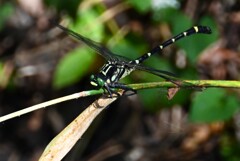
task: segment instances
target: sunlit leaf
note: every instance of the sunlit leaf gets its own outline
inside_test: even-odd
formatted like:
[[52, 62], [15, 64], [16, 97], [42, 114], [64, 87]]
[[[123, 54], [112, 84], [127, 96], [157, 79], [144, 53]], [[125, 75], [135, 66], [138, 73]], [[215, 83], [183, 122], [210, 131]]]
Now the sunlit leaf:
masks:
[[79, 10], [77, 14], [77, 19], [76, 17], [75, 21], [71, 21], [70, 25], [69, 26], [72, 30], [76, 31], [81, 34], [97, 42], [101, 42], [104, 32], [104, 24], [96, 20], [99, 16], [99, 14], [96, 9], [95, 11], [93, 8], [85, 9], [86, 10]]
[[85, 48], [78, 48], [72, 51], [66, 55], [58, 65], [55, 73], [54, 78], [53, 84], [55, 88], [60, 88], [65, 87], [74, 83], [80, 80], [87, 72], [92, 64], [94, 60], [95, 54], [90, 52], [89, 49]]
[[[62, 60], [59, 64], [56, 71], [53, 84], [57, 88], [61, 88], [72, 84], [78, 81], [86, 74], [93, 62], [95, 57], [95, 54], [93, 54], [93, 50], [88, 46], [87, 46], [83, 48], [79, 48], [68, 53]], [[98, 15], [96, 11], [92, 9], [89, 9], [84, 11], [79, 11], [80, 16], [73, 22], [71, 21], [68, 28], [78, 33], [95, 41], [99, 41], [99, 43], [103, 36], [103, 24], [97, 23], [92, 23], [97, 19]], [[81, 41], [78, 43], [82, 43]]]

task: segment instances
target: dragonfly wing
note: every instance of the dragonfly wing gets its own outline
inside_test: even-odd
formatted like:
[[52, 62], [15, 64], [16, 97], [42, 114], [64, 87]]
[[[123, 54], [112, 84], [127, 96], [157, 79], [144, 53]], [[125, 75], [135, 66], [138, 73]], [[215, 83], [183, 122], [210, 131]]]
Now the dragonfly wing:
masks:
[[115, 59], [116, 58], [112, 55], [117, 55], [113, 53], [108, 49], [101, 44], [85, 37], [73, 31], [58, 24], [56, 24], [56, 26], [63, 30], [65, 32], [73, 37], [74, 37], [79, 40], [81, 41], [97, 52], [99, 54], [105, 58], [107, 60], [109, 60], [114, 61]]
[[137, 70], [145, 71], [152, 74], [160, 77], [175, 84], [175, 85], [180, 86], [183, 84], [187, 83], [189, 85], [187, 86], [191, 86], [192, 85], [188, 83], [181, 79], [176, 77], [173, 73], [167, 71], [155, 69], [153, 68], [140, 65], [136, 65], [135, 68]]
[[133, 68], [137, 70], [145, 71], [147, 72], [163, 78], [167, 80], [180, 80], [180, 79], [176, 77], [176, 75], [170, 72], [162, 70], [160, 70], [149, 67], [137, 64], [129, 64], [127, 65], [131, 68]]
[[198, 87], [191, 83], [185, 81], [180, 78], [177, 78], [176, 75], [170, 72], [162, 70], [155, 69], [150, 67], [148, 67], [141, 65], [136, 65], [135, 68], [137, 70], [145, 71], [149, 73], [153, 74], [162, 78], [173, 83], [178, 86], [181, 87], [181, 85], [188, 86], [186, 87], [194, 88], [199, 90], [200, 89], [201, 91], [201, 88]]

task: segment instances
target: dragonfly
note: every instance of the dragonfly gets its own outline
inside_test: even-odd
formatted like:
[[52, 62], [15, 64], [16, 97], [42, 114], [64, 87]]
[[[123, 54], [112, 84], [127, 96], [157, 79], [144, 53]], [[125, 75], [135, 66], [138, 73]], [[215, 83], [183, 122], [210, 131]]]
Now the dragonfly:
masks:
[[134, 90], [124, 84], [119, 82], [120, 80], [128, 75], [135, 70], [139, 70], [147, 72], [153, 74], [173, 83], [179, 86], [179, 78], [175, 77], [172, 73], [167, 71], [156, 69], [146, 66], [142, 65], [143, 62], [156, 53], [160, 53], [163, 49], [181, 39], [185, 37], [190, 36], [196, 34], [211, 34], [211, 29], [207, 26], [194, 26], [176, 35], [159, 45], [153, 48], [153, 49], [134, 60], [131, 60], [126, 57], [121, 56], [114, 53], [107, 48], [101, 44], [79, 34], [67, 28], [66, 28], [59, 24], [55, 25], [69, 35], [81, 41], [105, 58], [107, 62], [104, 64], [98, 73], [90, 76], [90, 83], [94, 86], [103, 89], [111, 98], [113, 95], [113, 93], [120, 95], [114, 90], [121, 89], [125, 91], [131, 91], [136, 92]]

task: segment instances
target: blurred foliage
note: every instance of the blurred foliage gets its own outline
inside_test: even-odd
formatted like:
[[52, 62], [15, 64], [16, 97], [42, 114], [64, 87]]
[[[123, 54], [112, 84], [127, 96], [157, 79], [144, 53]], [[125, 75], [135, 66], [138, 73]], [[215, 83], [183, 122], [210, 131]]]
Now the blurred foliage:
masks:
[[233, 134], [224, 134], [221, 138], [221, 154], [224, 158], [227, 161], [239, 161], [240, 159], [240, 146], [239, 141], [236, 140], [234, 136], [231, 135]]
[[[141, 55], [143, 54], [142, 51], [146, 51], [148, 46], [147, 45], [144, 40], [140, 38], [135, 35], [129, 34], [129, 35], [119, 41], [112, 46], [109, 47], [112, 52], [118, 55], [119, 55], [123, 56], [130, 59], [130, 60], [135, 59]], [[137, 48], [136, 46], [137, 43]], [[109, 41], [111, 41], [110, 39]]]
[[[173, 73], [177, 73], [177, 77], [184, 79], [198, 79], [196, 68], [196, 64], [199, 54], [210, 45], [218, 40], [219, 32], [215, 20], [209, 15], [202, 15], [199, 19], [193, 20], [182, 12], [178, 4], [170, 7], [161, 7], [161, 5], [154, 5], [152, 0], [147, 0], [143, 1], [135, 0], [120, 1], [126, 3], [131, 7], [122, 15], [126, 16], [129, 22], [134, 22], [138, 21], [143, 30], [149, 26], [152, 26], [157, 28], [161, 25], [165, 25], [169, 27], [172, 35], [178, 34], [194, 25], [205, 25], [211, 27], [212, 31], [212, 35], [195, 35], [176, 42], [176, 46], [183, 51], [187, 58], [187, 66], [182, 69], [176, 68], [174, 57], [163, 57], [164, 51], [158, 55], [156, 55], [146, 61], [145, 65], [158, 69], [165, 70]], [[54, 8], [59, 13], [66, 13], [61, 15], [66, 27], [76, 32], [97, 42], [102, 42], [105, 44], [112, 44], [108, 46], [114, 53], [124, 56], [130, 59], [134, 59], [149, 51], [151, 45], [147, 43], [143, 35], [147, 33], [145, 30], [139, 33], [134, 33], [130, 30], [116, 42], [114, 38], [121, 30], [115, 17], [107, 21], [101, 20], [102, 16], [108, 9], [103, 2], [98, 2], [92, 6], [80, 9], [79, 4], [83, 1], [79, 0], [60, 1], [58, 0], [44, 0], [45, 4]], [[192, 98], [192, 93], [195, 89], [179, 90], [172, 100], [167, 100], [167, 89], [151, 89], [149, 90], [138, 91], [138, 95], [146, 111], [154, 113], [165, 107], [171, 107], [175, 105], [180, 105], [183, 107], [189, 107], [190, 111], [189, 115], [189, 119], [194, 122], [200, 122], [209, 123], [217, 121], [229, 121], [239, 108], [239, 100], [236, 95], [224, 89], [209, 89], [196, 93]], [[66, 54], [59, 63], [54, 74], [53, 85], [56, 89], [64, 88], [80, 81], [87, 75], [91, 74], [89, 69], [96, 65], [94, 63], [98, 57], [97, 57], [93, 50], [85, 46], [83, 47], [81, 42], [79, 42], [80, 46]], [[223, 136], [221, 143], [221, 154], [229, 161], [236, 161], [240, 158], [239, 154], [240, 148], [238, 143], [229, 136]], [[136, 71], [122, 81], [125, 83], [150, 82], [163, 80], [158, 77], [145, 72]], [[0, 30], [4, 27], [6, 20], [10, 17], [14, 10], [14, 6], [9, 2], [0, 5]], [[8, 89], [14, 89], [14, 79], [10, 80]], [[0, 76], [3, 76], [3, 64], [1, 59], [0, 66]], [[129, 28], [131, 28], [131, 24], [127, 24]]]
[[0, 18], [1, 16], [0, 21], [0, 30], [2, 29], [6, 20], [10, 17], [13, 12], [14, 9], [11, 3], [4, 3], [0, 5]]
[[177, 92], [177, 93], [172, 100], [169, 100], [167, 97], [167, 89], [151, 89], [147, 90], [139, 91], [138, 94], [141, 99], [141, 101], [144, 106], [148, 112], [153, 113], [158, 112], [160, 107], [166, 108], [167, 107], [171, 107], [175, 105], [182, 105], [187, 104], [191, 91], [189, 90], [181, 90]]
[[55, 88], [61, 88], [65, 86], [70, 85], [76, 82], [80, 79], [86, 74], [90, 67], [93, 63], [93, 59], [95, 55], [92, 53], [85, 47], [86, 48], [78, 48], [68, 53], [64, 58], [59, 64], [57, 69], [56, 70], [54, 80], [54, 84], [53, 84]]
[[91, 8], [87, 8], [89, 9], [78, 10], [77, 17], [73, 20], [72, 21], [70, 17], [66, 17], [65, 20], [67, 19], [70, 22], [69, 27], [73, 30], [86, 37], [88, 37], [97, 42], [101, 42], [104, 36], [104, 24], [99, 21], [96, 20], [96, 18], [100, 15], [100, 11], [97, 9]]
[[[172, 29], [173, 35], [177, 34], [187, 29], [194, 24], [206, 25], [212, 28], [213, 34], [209, 35], [196, 35], [184, 39], [176, 43], [178, 47], [185, 51], [187, 57], [190, 62], [189, 68], [180, 70], [165, 58], [156, 56], [145, 63], [147, 65], [157, 69], [166, 70], [178, 74], [183, 80], [185, 75], [191, 79], [196, 77], [197, 73], [194, 68], [198, 54], [206, 48], [210, 44], [216, 41], [218, 37], [218, 31], [213, 19], [208, 16], [203, 16], [198, 22], [194, 22], [179, 10], [175, 8], [164, 8], [156, 9], [149, 7], [151, 2], [145, 3], [139, 3], [134, 0], [126, 1], [141, 13], [149, 12], [153, 12], [152, 20], [156, 23], [168, 23]], [[191, 121], [198, 121], [209, 122], [227, 120], [236, 112], [238, 102], [234, 96], [223, 97], [226, 93], [223, 90], [217, 91], [210, 89], [196, 95], [193, 101], [190, 115]], [[82, 48], [78, 48], [66, 55], [58, 66], [55, 75], [54, 83], [55, 87], [61, 88], [76, 82], [80, 80], [85, 75], [92, 64], [95, 57], [93, 53], [88, 52], [92, 49]], [[98, 18], [102, 11], [101, 11], [96, 7], [79, 11], [76, 13], [76, 17], [73, 22], [70, 17], [64, 18], [70, 22], [69, 28], [97, 42], [106, 41], [112, 41], [104, 30], [104, 24], [97, 20]], [[156, 89], [154, 90], [148, 90], [139, 92], [139, 96], [147, 110], [153, 112], [159, 110], [159, 107], [170, 107], [176, 104], [186, 104], [188, 101], [192, 90], [180, 90], [174, 98], [169, 101], [166, 96], [167, 90], [163, 90]], [[144, 39], [133, 34], [128, 34], [124, 39], [120, 39], [114, 46], [108, 47], [116, 54], [124, 56], [130, 59], [134, 59], [147, 52], [149, 48]], [[162, 79], [158, 77], [145, 72], [138, 72], [140, 71], [134, 73], [122, 81], [126, 83], [160, 81]], [[210, 95], [215, 95], [212, 97], [207, 97]], [[224, 98], [224, 102], [220, 101]]]
[[192, 104], [192, 106], [190, 114], [190, 120], [194, 121], [195, 122], [212, 122], [229, 120], [235, 113], [239, 108], [239, 101], [236, 97], [236, 96], [230, 93], [227, 93], [225, 90], [221, 89], [207, 89], [200, 93], [197, 93], [193, 99]]
[[[95, 56], [92, 50], [88, 47], [83, 47], [85, 48], [79, 48], [66, 54], [66, 56], [62, 58], [62, 61], [58, 64], [54, 77], [53, 83], [55, 88], [62, 88], [70, 85], [77, 82], [77, 81], [81, 80], [82, 77], [87, 74], [87, 72], [92, 64], [94, 60]], [[82, 11], [79, 13], [81, 18], [82, 19], [78, 18], [73, 23], [69, 18], [67, 19], [71, 22], [70, 25], [71, 30], [75, 31], [81, 34], [82, 33], [91, 37], [95, 40], [99, 40], [102, 39], [103, 35], [103, 24], [98, 23], [94, 23], [94, 25], [91, 25], [98, 13], [94, 10], [93, 9], [89, 9], [85, 11]]]
[[195, 35], [191, 37], [187, 38], [175, 43], [179, 46], [179, 47], [185, 51], [187, 56], [190, 61], [190, 62], [193, 66], [196, 62], [198, 54], [209, 45], [217, 40], [218, 36], [218, 32], [217, 27], [212, 18], [206, 15], [206, 16], [201, 17], [201, 19], [197, 22], [193, 22], [184, 14], [181, 11], [174, 8], [165, 8], [154, 12], [154, 14], [153, 19], [158, 22], [165, 22], [169, 24], [172, 28], [172, 31], [174, 35], [179, 33], [185, 30], [190, 26], [197, 25], [204, 25], [209, 26], [212, 30], [212, 34], [210, 35]]
[[0, 86], [1, 88], [3, 81], [2, 83], [3, 79], [2, 78], [4, 77], [3, 64], [4, 63], [0, 62]]
[[60, 0], [44, 0], [45, 4], [49, 6], [51, 6], [55, 8], [56, 8], [57, 11], [60, 12], [64, 11], [71, 16], [71, 17], [76, 18], [79, 4], [80, 4], [81, 0], [70, 0], [66, 1], [62, 0], [58, 1]]
[[[182, 69], [177, 68], [172, 61], [164, 57], [155, 56], [149, 59], [145, 64], [156, 69], [166, 70], [178, 74], [177, 76], [182, 78], [197, 79], [197, 73], [194, 66], [195, 66], [198, 55], [200, 53], [209, 45], [217, 40], [219, 34], [214, 20], [209, 15], [203, 15], [199, 20], [194, 22], [177, 7], [163, 7], [153, 6], [152, 1], [148, 0], [147, 1], [127, 0], [125, 2], [141, 14], [151, 13], [151, 19], [147, 20], [154, 25], [163, 24], [167, 24], [171, 27], [172, 35], [175, 35], [187, 29], [195, 24], [210, 26], [213, 32], [211, 35], [196, 35], [183, 39], [175, 44], [184, 51], [189, 61], [188, 68]], [[88, 8], [79, 9], [80, 0], [73, 0], [69, 2], [53, 0], [45, 0], [46, 4], [55, 8], [59, 12], [65, 11], [66, 15], [63, 19], [68, 23], [67, 27], [97, 42], [108, 42], [105, 44], [115, 44], [108, 47], [116, 54], [124, 56], [130, 59], [134, 59], [147, 52], [150, 48], [142, 36], [132, 33], [128, 33], [124, 38], [119, 40], [115, 43], [113, 43], [114, 39], [109, 39], [113, 36], [105, 30], [107, 26], [111, 29], [111, 25], [104, 24], [99, 18], [106, 10], [101, 3]], [[192, 121], [197, 121], [209, 122], [227, 120], [236, 112], [238, 102], [235, 96], [230, 95], [227, 97], [223, 97], [227, 94], [222, 90], [210, 89], [197, 94], [192, 101], [190, 117]], [[89, 70], [96, 58], [94, 51], [87, 47], [80, 47], [68, 53], [62, 59], [58, 65], [54, 77], [53, 86], [57, 88], [63, 88], [77, 82], [87, 75]], [[186, 104], [189, 100], [191, 90], [180, 90], [174, 98], [169, 101], [166, 96], [168, 90], [164, 89], [154, 89], [139, 92], [139, 96], [147, 110], [153, 112], [159, 110], [159, 107], [170, 107], [176, 104]], [[158, 81], [162, 79], [158, 77], [145, 72], [137, 71], [122, 81], [125, 83], [145, 82]], [[1, 18], [0, 23], [0, 27], [2, 26], [5, 20], [12, 12], [12, 7], [9, 3], [5, 3], [1, 8], [0, 12]], [[110, 30], [115, 34], [119, 31], [116, 30]], [[144, 97], [147, 95], [151, 97]], [[213, 97], [208, 97], [210, 95]]]
[[149, 11], [151, 8], [151, 0], [146, 0], [142, 1], [136, 0], [127, 0], [127, 1], [131, 6], [132, 4], [133, 9], [134, 8], [141, 13], [145, 13]]

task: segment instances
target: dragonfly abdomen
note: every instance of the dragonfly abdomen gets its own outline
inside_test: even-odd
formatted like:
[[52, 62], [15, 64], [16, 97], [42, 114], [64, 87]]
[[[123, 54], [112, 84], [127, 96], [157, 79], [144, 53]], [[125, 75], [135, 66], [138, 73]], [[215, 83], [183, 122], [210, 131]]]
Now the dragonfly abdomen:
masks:
[[133, 71], [137, 69], [138, 70], [146, 71], [153, 74], [163, 78], [169, 81], [174, 82], [172, 74], [166, 71], [154, 69], [149, 67], [147, 67], [140, 65], [143, 61], [147, 60], [148, 58], [164, 49], [164, 48], [185, 37], [196, 33], [209, 34], [211, 33], [211, 28], [204, 26], [195, 26], [175, 36], [161, 44], [162, 45], [157, 46], [147, 53], [140, 57], [134, 60], [130, 61], [121, 56], [115, 54], [100, 44], [79, 34], [64, 27], [60, 25], [56, 25], [61, 29], [70, 35], [80, 40], [104, 57], [108, 62], [103, 66], [98, 74], [92, 75], [90, 79], [91, 79], [90, 83], [95, 86], [105, 89], [111, 97], [113, 92], [113, 88], [128, 90], [132, 90], [132, 89], [120, 83], [119, 84], [119, 80], [130, 74]]
[[193, 27], [179, 34], [164, 42], [160, 45], [155, 47], [156, 48], [154, 48], [149, 52], [143, 55], [135, 60], [131, 61], [131, 63], [141, 64], [142, 62], [146, 60], [153, 55], [160, 52], [166, 47], [185, 37], [189, 36], [193, 34], [198, 34], [200, 33], [205, 34], [209, 34], [211, 33], [211, 29], [209, 27], [205, 26], [193, 26]]

